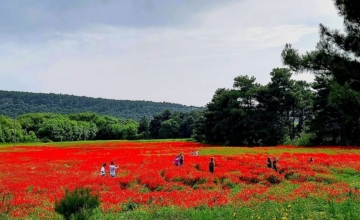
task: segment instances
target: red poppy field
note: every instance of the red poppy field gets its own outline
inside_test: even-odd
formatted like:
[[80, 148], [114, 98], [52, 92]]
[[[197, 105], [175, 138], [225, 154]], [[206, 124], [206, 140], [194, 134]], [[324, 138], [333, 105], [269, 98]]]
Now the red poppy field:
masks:
[[[121, 212], [124, 204], [131, 202], [142, 207], [164, 207], [175, 206], [181, 208], [190, 208], [203, 206], [218, 207], [230, 205], [246, 207], [250, 207], [254, 204], [270, 201], [281, 203], [292, 201], [302, 198], [315, 198], [330, 201], [340, 202], [346, 200], [350, 193], [356, 195], [360, 186], [360, 151], [355, 148], [346, 148], [334, 147], [322, 148], [276, 147], [242, 148], [211, 146], [190, 142], [90, 142], [86, 144], [50, 146], [24, 146], [0, 148], [0, 197], [3, 201], [0, 212], [7, 208], [11, 216], [25, 217], [31, 213], [44, 211], [53, 212], [54, 201], [63, 197], [65, 189], [72, 189], [82, 186], [89, 187], [100, 195], [101, 209], [104, 213]], [[266, 167], [266, 158], [275, 156], [278, 158], [277, 166], [278, 172]], [[181, 152], [184, 154], [184, 165], [178, 167], [173, 164], [174, 157]], [[109, 176], [109, 165], [112, 160], [119, 168], [114, 179]], [[211, 157], [215, 159], [215, 174], [209, 172], [208, 164]], [[106, 163], [106, 176], [99, 176], [102, 163]], [[191, 156], [189, 152], [199, 150], [200, 156]], [[310, 157], [314, 158], [314, 162], [309, 162]]]

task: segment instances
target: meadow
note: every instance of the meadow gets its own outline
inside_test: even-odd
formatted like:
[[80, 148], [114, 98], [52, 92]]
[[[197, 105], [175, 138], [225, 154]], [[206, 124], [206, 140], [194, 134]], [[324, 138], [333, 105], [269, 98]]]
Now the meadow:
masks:
[[[12, 147], [4, 145], [0, 147], [0, 218], [23, 219], [62, 219], [62, 217], [54, 212], [54, 202], [62, 198], [66, 189], [70, 190], [79, 187], [89, 187], [100, 196], [101, 206], [94, 211], [92, 219], [260, 219], [360, 219], [359, 195], [360, 183], [360, 151], [355, 147], [313, 147], [309, 148], [288, 146], [268, 147], [230, 147], [212, 146], [186, 141], [167, 140], [159, 142], [155, 141], [133, 141], [80, 142], [53, 144], [35, 144]], [[107, 165], [107, 175], [103, 177], [99, 175], [101, 165], [112, 161], [119, 166], [116, 178], [110, 178]], [[266, 167], [266, 158], [278, 157], [278, 172]], [[174, 157], [181, 152], [185, 155], [183, 166], [178, 167], [173, 164]], [[209, 173], [208, 164], [211, 156], [216, 160], [215, 174]], [[190, 152], [196, 150], [200, 151], [200, 156], [191, 156]], [[314, 162], [309, 162], [310, 157], [314, 158]]]

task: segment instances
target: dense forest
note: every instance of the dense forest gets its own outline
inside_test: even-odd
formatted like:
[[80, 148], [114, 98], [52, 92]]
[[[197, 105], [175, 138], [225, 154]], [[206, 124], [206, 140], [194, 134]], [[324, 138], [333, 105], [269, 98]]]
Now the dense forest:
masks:
[[[275, 68], [271, 73], [271, 82], [266, 85], [258, 85], [254, 77], [242, 76], [236, 77], [232, 89], [218, 89], [210, 102], [206, 106], [201, 116], [194, 126], [194, 137], [199, 141], [229, 145], [274, 145], [286, 143], [301, 145], [360, 145], [360, 1], [335, 0], [335, 5], [340, 16], [344, 17], [344, 31], [342, 32], [320, 25], [320, 39], [315, 50], [302, 55], [290, 45], [286, 45], [282, 53], [282, 58], [286, 68]], [[309, 84], [303, 81], [292, 80], [291, 75], [309, 71], [315, 75], [315, 81]]]
[[194, 121], [198, 119], [200, 114], [196, 111], [192, 111], [187, 113], [181, 112], [173, 112], [166, 110], [156, 115], [155, 114], [152, 120], [147, 119], [144, 115], [139, 122], [131, 119], [121, 119], [111, 116], [101, 115], [94, 113], [60, 114], [50, 113], [30, 113], [21, 115], [15, 119], [10, 118], [4, 115], [0, 115], [0, 143], [19, 142], [36, 142], [41, 141], [45, 142], [54, 141], [58, 142], [63, 141], [98, 140], [117, 140], [126, 139], [131, 140], [135, 139], [162, 138], [191, 138], [193, 125]]
[[193, 110], [198, 110], [203, 108], [163, 102], [140, 101], [120, 100], [114, 100], [98, 98], [83, 97], [70, 95], [55, 94], [33, 93], [23, 92], [1, 91], [0, 89], [0, 114], [7, 115], [5, 116], [13, 117], [28, 113], [36, 112], [51, 113], [60, 113], [64, 114], [86, 112], [94, 112], [103, 115], [107, 115], [121, 118], [139, 120], [144, 116], [150, 119], [154, 114], [159, 114], [165, 110], [168, 109], [172, 111], [183, 112], [189, 112]]

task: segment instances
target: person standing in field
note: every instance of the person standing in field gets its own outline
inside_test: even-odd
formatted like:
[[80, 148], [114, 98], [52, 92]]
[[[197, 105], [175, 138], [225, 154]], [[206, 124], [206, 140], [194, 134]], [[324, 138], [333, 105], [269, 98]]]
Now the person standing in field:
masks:
[[106, 172], [105, 171], [106, 163], [104, 163], [101, 168], [100, 173], [101, 176], [105, 176]]
[[179, 160], [179, 164], [181, 167], [184, 163], [184, 156], [181, 152], [180, 155]]
[[174, 159], [174, 165], [177, 166], [179, 165], [179, 157], [177, 154]]
[[200, 151], [196, 150], [195, 155], [198, 156], [199, 156], [199, 152]]
[[270, 157], [268, 157], [267, 160], [267, 166], [268, 168], [272, 168], [272, 163]]
[[214, 173], [215, 162], [213, 157], [212, 159], [211, 157], [209, 164], [209, 171], [212, 173]]
[[111, 162], [110, 167], [109, 165], [110, 175], [111, 177], [115, 177], [116, 175], [116, 169], [120, 168], [119, 167], [119, 165], [117, 166], [114, 165], [114, 162]]
[[276, 159], [278, 158], [274, 157], [273, 163], [272, 166], [273, 164], [273, 169], [277, 172], [278, 172], [276, 164], [278, 160]]

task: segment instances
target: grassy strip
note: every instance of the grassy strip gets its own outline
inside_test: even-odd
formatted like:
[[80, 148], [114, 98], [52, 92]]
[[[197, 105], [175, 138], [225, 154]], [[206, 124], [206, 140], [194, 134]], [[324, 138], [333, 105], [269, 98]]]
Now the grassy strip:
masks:
[[[360, 197], [350, 194], [346, 200], [341, 202], [329, 201], [320, 199], [306, 198], [296, 200], [282, 203], [271, 201], [266, 201], [259, 203], [252, 204], [249, 206], [241, 206], [229, 205], [211, 208], [204, 206], [188, 209], [181, 209], [177, 207], [144, 208], [140, 207], [126, 211], [114, 213], [105, 213], [98, 209], [94, 211], [89, 219], [94, 220], [107, 220], [130, 219], [190, 219], [225, 219], [264, 219], [268, 220], [279, 219], [283, 220], [294, 219], [342, 219], [360, 219], [360, 207], [359, 205]], [[42, 211], [38, 210], [26, 216], [26, 219], [53, 219], [60, 220], [62, 217], [50, 211]], [[10, 219], [10, 216], [2, 215], [2, 219]]]
[[230, 156], [244, 154], [259, 154], [259, 153], [272, 155], [277, 156], [284, 153], [284, 152], [291, 153], [313, 154], [316, 153], [323, 153], [331, 155], [339, 154], [348, 153], [360, 154], [360, 151], [357, 149], [349, 149], [345, 148], [341, 149], [322, 147], [324, 148], [301, 147], [287, 148], [282, 146], [274, 147], [228, 147], [210, 146], [201, 150], [201, 155], [213, 155]]
[[140, 209], [136, 210], [119, 213], [95, 213], [91, 219], [98, 220], [102, 219], [106, 220], [125, 219], [270, 219], [283, 219], [281, 220], [291, 219], [360, 219], [360, 206], [358, 205], [359, 199], [352, 196], [351, 195], [346, 201], [337, 203], [333, 201], [327, 201], [319, 199], [299, 199], [295, 201], [283, 203], [279, 203], [271, 201], [266, 201], [262, 203], [253, 204], [249, 207], [241, 206], [234, 206], [230, 205], [226, 206], [210, 208], [205, 206], [189, 209], [180, 209], [176, 207], [167, 207], [151, 210]]

